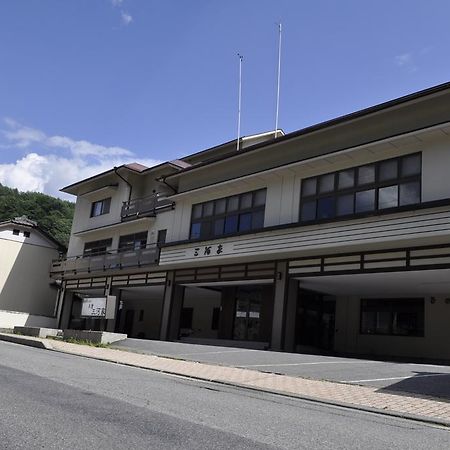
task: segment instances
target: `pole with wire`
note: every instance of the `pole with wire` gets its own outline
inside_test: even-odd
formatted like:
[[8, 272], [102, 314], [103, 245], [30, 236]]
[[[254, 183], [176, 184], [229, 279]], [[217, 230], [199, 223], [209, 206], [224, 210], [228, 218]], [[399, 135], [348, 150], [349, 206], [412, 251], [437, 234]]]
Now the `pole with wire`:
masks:
[[277, 137], [278, 133], [279, 110], [280, 92], [280, 86], [281, 64], [281, 55], [282, 33], [282, 24], [278, 22], [278, 33], [279, 37], [278, 44], [278, 62], [277, 79], [276, 102], [275, 128], [275, 137]]
[[240, 144], [241, 122], [241, 111], [242, 89], [242, 68], [243, 56], [238, 53], [237, 55], [239, 59], [239, 77], [238, 98], [238, 114], [237, 135], [237, 151], [241, 150], [240, 149]]

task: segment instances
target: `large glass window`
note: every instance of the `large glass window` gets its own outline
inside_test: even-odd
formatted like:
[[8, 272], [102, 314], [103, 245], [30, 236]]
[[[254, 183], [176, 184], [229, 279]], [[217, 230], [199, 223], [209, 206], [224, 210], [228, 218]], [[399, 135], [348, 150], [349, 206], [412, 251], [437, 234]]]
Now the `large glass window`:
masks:
[[254, 191], [193, 205], [191, 222], [190, 239], [204, 239], [221, 236], [238, 232], [244, 232], [263, 228], [264, 224], [264, 216], [266, 197], [266, 189]]
[[92, 256], [97, 255], [104, 254], [109, 250], [110, 250], [112, 243], [112, 239], [105, 239], [103, 240], [93, 241], [85, 243], [83, 254], [83, 256]]
[[109, 213], [110, 211], [111, 198], [105, 198], [107, 199], [100, 200], [92, 203], [91, 208], [91, 217], [94, 217]]
[[119, 251], [122, 252], [126, 251], [142, 249], [146, 247], [147, 243], [147, 232], [141, 232], [124, 236], [120, 236], [119, 243]]
[[301, 197], [300, 220], [304, 222], [329, 219], [360, 214], [366, 214], [380, 210], [386, 210], [403, 206], [418, 204], [421, 202], [421, 153], [413, 154], [361, 166], [302, 180]]
[[411, 336], [424, 336], [424, 299], [419, 299], [361, 299], [361, 313], [360, 332], [363, 334], [386, 335]]

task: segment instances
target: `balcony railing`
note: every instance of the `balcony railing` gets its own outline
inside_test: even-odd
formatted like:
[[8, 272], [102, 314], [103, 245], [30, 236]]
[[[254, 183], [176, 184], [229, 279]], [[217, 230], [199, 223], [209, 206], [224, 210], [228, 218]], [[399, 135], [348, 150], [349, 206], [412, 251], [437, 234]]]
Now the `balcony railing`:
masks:
[[52, 263], [50, 271], [53, 274], [64, 274], [68, 275], [72, 274], [124, 269], [125, 268], [141, 267], [147, 265], [156, 265], [158, 262], [160, 249], [155, 243], [139, 249], [122, 251], [117, 250], [109, 251], [105, 253], [88, 256], [83, 255], [55, 260]]
[[154, 217], [160, 210], [173, 207], [175, 203], [165, 198], [158, 193], [154, 194], [141, 198], [134, 199], [127, 202], [124, 202], [121, 211], [121, 217], [122, 221], [135, 219], [139, 217]]

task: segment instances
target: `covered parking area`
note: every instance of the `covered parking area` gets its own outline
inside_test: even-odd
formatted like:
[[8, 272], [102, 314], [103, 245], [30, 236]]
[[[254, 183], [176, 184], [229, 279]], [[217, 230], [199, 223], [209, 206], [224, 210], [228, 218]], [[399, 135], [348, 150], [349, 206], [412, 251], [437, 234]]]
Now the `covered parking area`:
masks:
[[323, 275], [319, 276], [292, 276], [299, 286], [295, 309], [295, 324], [293, 334], [287, 338], [295, 351], [305, 351], [305, 345], [311, 344], [320, 350], [331, 350], [339, 354], [402, 357], [417, 359], [450, 360], [450, 287], [450, 269], [433, 269], [429, 270], [415, 270]]

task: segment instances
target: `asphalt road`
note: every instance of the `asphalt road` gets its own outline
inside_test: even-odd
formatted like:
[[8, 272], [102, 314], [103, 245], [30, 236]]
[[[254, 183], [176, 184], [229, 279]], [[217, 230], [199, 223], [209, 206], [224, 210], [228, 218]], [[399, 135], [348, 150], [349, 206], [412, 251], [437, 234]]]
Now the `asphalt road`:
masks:
[[316, 379], [343, 382], [360, 385], [373, 386], [385, 391], [402, 392], [433, 396], [450, 400], [450, 366], [444, 365], [398, 362], [304, 354], [276, 352], [225, 347], [221, 347], [174, 342], [155, 341], [134, 339], [127, 339], [114, 345], [115, 347], [138, 352], [178, 358], [189, 360], [230, 366], [241, 367], [257, 370]]
[[260, 449], [269, 448], [322, 449], [448, 449], [450, 430], [391, 417], [321, 405], [275, 395], [260, 393], [155, 373], [141, 369], [0, 342], [0, 449], [211, 449]]

